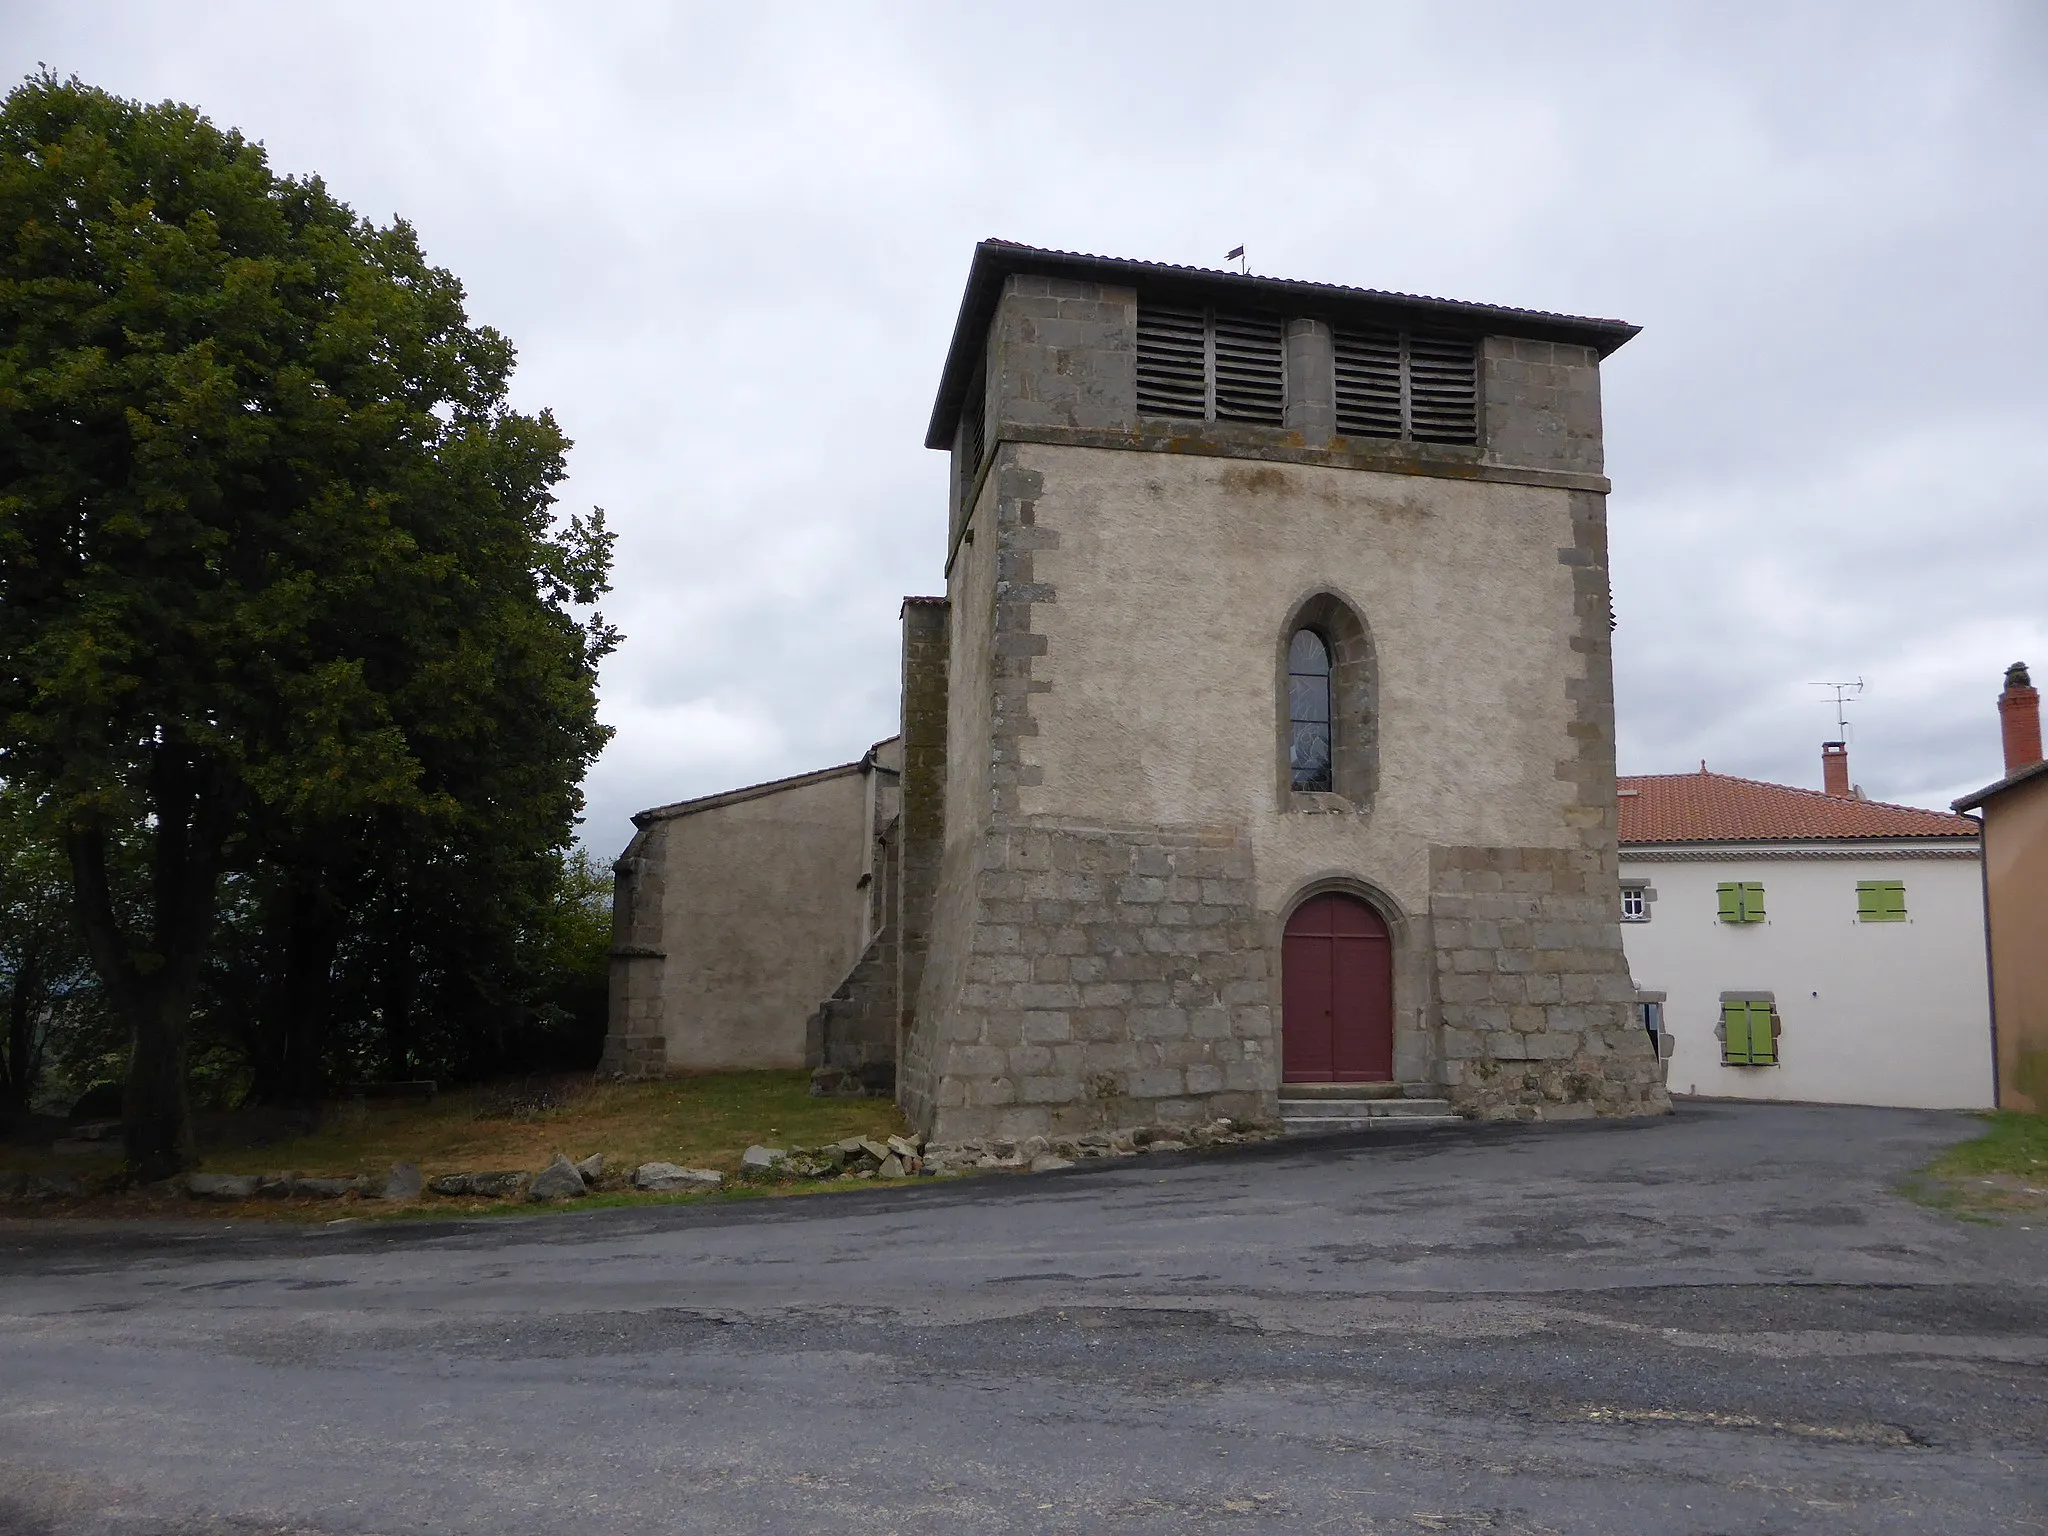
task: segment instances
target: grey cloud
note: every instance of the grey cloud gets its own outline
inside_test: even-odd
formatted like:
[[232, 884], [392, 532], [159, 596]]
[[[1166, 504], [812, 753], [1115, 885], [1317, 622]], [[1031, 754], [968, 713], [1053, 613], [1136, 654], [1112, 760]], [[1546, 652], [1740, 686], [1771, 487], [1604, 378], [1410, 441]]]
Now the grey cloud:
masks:
[[1872, 793], [1930, 803], [1995, 776], [1998, 671], [2022, 654], [2046, 664], [2041, 250], [2048, 245], [2048, 38], [2038, 6], [1048, 5], [1022, 14], [957, 6], [129, 6], [13, 5], [0, 29], [0, 62], [18, 76], [41, 59], [128, 94], [187, 99], [266, 142], [281, 168], [317, 172], [368, 216], [405, 215], [521, 351], [520, 402], [552, 406], [577, 444], [565, 502], [606, 505], [623, 539], [611, 614], [630, 639], [605, 672], [605, 708], [620, 735], [592, 777], [588, 840], [613, 851], [638, 807], [852, 757], [893, 726], [897, 599], [940, 585], [944, 467], [919, 444], [972, 240], [985, 236], [1211, 265], [1243, 241], [1258, 271], [1630, 318], [1646, 328], [1607, 370], [1622, 768], [1716, 768], [1813, 784], [1831, 720], [1809, 678], [1864, 675], [1871, 688], [1853, 711], [1855, 775]]

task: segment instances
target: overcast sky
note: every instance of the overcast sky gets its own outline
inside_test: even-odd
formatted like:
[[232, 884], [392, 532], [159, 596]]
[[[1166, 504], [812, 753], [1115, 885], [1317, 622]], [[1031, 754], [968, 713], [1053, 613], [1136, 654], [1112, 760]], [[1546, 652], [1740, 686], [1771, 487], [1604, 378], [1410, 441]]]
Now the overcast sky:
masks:
[[943, 589], [944, 460], [920, 444], [973, 241], [984, 237], [1212, 267], [1242, 242], [1255, 272], [1627, 319], [1645, 328], [1605, 369], [1622, 771], [1713, 769], [1815, 786], [1834, 715], [1813, 680], [1864, 679], [1851, 715], [1853, 777], [1874, 797], [1937, 805], [2000, 774], [1994, 699], [2009, 661], [2048, 666], [2048, 4], [1415, 5], [670, 5], [0, 3], [0, 62], [11, 82], [43, 62], [130, 97], [183, 99], [266, 144], [277, 170], [317, 174], [365, 216], [411, 220], [431, 257], [466, 283], [472, 315], [515, 340], [519, 404], [552, 407], [575, 443], [565, 503], [606, 507], [621, 540], [609, 615], [629, 637], [603, 674], [604, 715], [619, 733], [589, 781], [588, 843], [615, 853], [634, 809], [849, 759], [894, 729], [898, 598]]

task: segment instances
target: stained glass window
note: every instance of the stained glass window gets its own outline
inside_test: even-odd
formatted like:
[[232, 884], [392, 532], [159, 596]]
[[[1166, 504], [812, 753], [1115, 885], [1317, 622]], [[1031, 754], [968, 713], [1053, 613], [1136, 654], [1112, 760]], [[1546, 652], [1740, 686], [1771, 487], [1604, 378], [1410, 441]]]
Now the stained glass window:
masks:
[[1327, 643], [1316, 631], [1304, 628], [1293, 635], [1288, 654], [1290, 717], [1290, 759], [1292, 788], [1297, 791], [1324, 792], [1332, 791], [1331, 660]]

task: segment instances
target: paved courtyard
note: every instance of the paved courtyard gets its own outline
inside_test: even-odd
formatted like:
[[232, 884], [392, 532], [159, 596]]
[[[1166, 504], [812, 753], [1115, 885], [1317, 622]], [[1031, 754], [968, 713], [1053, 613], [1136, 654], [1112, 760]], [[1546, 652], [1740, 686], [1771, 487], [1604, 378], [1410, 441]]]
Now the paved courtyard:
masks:
[[1964, 1116], [1896, 1111], [1693, 1104], [1664, 1122], [1510, 1130], [1457, 1130], [785, 1201], [455, 1224], [120, 1229], [0, 1223], [0, 1533], [559, 1532], [1947, 1532], [2048, 1530], [2048, 1230], [1963, 1223], [1893, 1194], [1900, 1177], [1976, 1127]]

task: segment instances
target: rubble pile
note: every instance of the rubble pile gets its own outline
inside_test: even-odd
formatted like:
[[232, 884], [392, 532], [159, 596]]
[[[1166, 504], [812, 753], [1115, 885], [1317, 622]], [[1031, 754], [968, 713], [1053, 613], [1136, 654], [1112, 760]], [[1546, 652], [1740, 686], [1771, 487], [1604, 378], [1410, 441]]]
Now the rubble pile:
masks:
[[866, 1137], [853, 1137], [820, 1147], [783, 1149], [749, 1146], [741, 1161], [740, 1179], [755, 1182], [785, 1182], [846, 1177], [868, 1179], [913, 1177], [933, 1172], [925, 1158], [923, 1137], [913, 1134], [906, 1136], [891, 1135], [882, 1140]]

